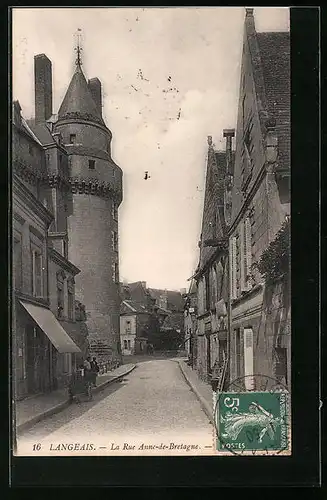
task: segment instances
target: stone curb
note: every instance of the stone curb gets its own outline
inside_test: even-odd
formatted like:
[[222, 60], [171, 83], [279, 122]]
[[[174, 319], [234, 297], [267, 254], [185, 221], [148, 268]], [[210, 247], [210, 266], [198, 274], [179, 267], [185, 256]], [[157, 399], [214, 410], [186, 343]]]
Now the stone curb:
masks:
[[177, 362], [184, 377], [187, 383], [198, 399], [200, 403], [202, 408], [206, 414], [212, 424], [215, 425], [214, 420], [212, 407], [210, 406], [206, 400], [200, 393], [195, 385], [190, 379], [188, 376], [186, 371], [183, 365], [184, 361], [180, 361], [179, 360], [175, 361]]
[[[68, 400], [67, 400], [60, 403], [40, 414], [21, 424], [16, 428], [16, 432], [19, 433], [25, 431], [41, 421], [67, 408], [72, 403]], [[108, 380], [95, 388], [94, 388], [92, 392], [95, 393], [99, 392], [105, 388], [110, 384], [119, 380], [127, 375], [136, 368], [136, 364], [122, 374], [118, 375], [113, 378]]]

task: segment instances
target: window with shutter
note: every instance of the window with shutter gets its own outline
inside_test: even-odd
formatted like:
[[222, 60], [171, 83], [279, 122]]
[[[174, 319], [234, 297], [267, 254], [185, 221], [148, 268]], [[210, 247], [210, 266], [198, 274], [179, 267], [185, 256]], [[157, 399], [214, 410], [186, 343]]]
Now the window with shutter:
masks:
[[13, 258], [14, 262], [13, 261], [14, 273], [14, 286], [16, 290], [17, 290], [21, 289], [22, 281], [22, 248], [21, 239], [19, 238], [15, 238], [14, 241], [14, 254]]
[[241, 376], [241, 351], [240, 332], [240, 328], [238, 328], [234, 330], [235, 340], [235, 377], [238, 378]]
[[74, 319], [74, 308], [75, 310], [74, 303], [74, 285], [71, 279], [68, 283], [68, 318], [72, 320]]
[[230, 257], [230, 281], [231, 299], [233, 300], [237, 298], [237, 262], [236, 239], [237, 238], [234, 237], [230, 238], [230, 253], [229, 251]]
[[205, 275], [205, 308], [207, 311], [210, 310], [210, 271], [208, 270]]
[[43, 261], [41, 251], [33, 249], [32, 252], [32, 292], [33, 296], [39, 297], [43, 297]]
[[240, 235], [239, 231], [238, 231], [235, 236], [235, 247], [236, 251], [235, 256], [235, 277], [236, 295], [237, 298], [240, 294], [241, 290], [240, 284], [241, 286], [241, 250], [240, 239]]
[[245, 386], [246, 390], [254, 390], [254, 382], [253, 371], [254, 367], [253, 350], [253, 332], [252, 328], [244, 328], [244, 364]]
[[246, 288], [249, 291], [252, 287], [251, 271], [252, 261], [252, 235], [251, 230], [252, 232], [251, 220], [247, 217], [244, 222], [244, 235], [245, 257], [245, 261], [244, 259], [245, 267], [245, 273], [244, 271]]
[[245, 264], [245, 243], [244, 224], [242, 220], [241, 223], [239, 227], [240, 233], [240, 238], [239, 236], [240, 244], [239, 260], [240, 276], [240, 288], [241, 292], [246, 291]]

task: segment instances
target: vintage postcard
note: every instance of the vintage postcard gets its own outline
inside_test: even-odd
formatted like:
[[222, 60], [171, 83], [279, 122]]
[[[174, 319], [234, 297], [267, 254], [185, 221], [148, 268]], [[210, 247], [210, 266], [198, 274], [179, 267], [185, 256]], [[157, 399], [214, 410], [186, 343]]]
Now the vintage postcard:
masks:
[[291, 394], [290, 179], [291, 167], [290, 32], [289, 9], [272, 7], [24, 8], [12, 8], [11, 233], [11, 281], [12, 411], [13, 447], [15, 456], [266, 456], [291, 454]]

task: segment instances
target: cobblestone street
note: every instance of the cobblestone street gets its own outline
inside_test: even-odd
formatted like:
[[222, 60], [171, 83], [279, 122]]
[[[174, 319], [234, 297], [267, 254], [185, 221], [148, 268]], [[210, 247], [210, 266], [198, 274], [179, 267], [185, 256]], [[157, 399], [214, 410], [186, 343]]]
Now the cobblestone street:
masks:
[[48, 455], [55, 455], [57, 451], [51, 451], [61, 443], [96, 443], [97, 453], [114, 453], [114, 446], [120, 443], [120, 451], [124, 447], [124, 443], [139, 446], [143, 443], [174, 443], [200, 443], [202, 449], [212, 446], [213, 429], [198, 400], [185, 381], [177, 362], [170, 360], [152, 360], [141, 363], [119, 383], [115, 383], [94, 396], [93, 401], [80, 404], [73, 404], [61, 412], [37, 424], [18, 438], [18, 453], [30, 453], [36, 443], [41, 443], [43, 452]]

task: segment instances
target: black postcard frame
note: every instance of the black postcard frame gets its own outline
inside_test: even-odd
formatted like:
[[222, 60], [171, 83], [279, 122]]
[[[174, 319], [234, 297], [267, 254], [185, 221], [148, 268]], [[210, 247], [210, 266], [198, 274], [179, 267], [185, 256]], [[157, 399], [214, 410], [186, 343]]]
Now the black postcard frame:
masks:
[[[66, 457], [56, 458], [12, 457], [9, 441], [9, 482], [11, 487], [69, 487], [73, 486], [94, 487], [108, 486], [159, 487], [168, 487], [267, 486], [308, 487], [319, 486], [321, 481], [321, 445], [319, 407], [321, 381], [320, 314], [320, 276], [324, 276], [319, 264], [324, 249], [318, 245], [323, 240], [319, 233], [322, 184], [320, 165], [320, 112], [321, 107], [319, 82], [320, 74], [320, 9], [316, 7], [293, 7], [291, 11], [292, 81], [292, 313], [292, 411], [293, 425], [292, 442], [293, 454], [289, 457], [126, 457]], [[7, 241], [9, 236], [8, 209], [10, 202], [10, 166], [6, 178], [4, 165], [2, 175], [2, 203], [8, 203], [1, 211], [3, 218]], [[7, 426], [1, 425], [4, 434], [3, 443], [11, 435], [11, 418], [3, 404]], [[5, 85], [1, 97], [9, 95], [2, 109], [7, 110], [12, 100], [4, 77], [1, 83]], [[10, 268], [7, 249], [5, 245], [3, 262], [8, 262], [2, 284], [8, 283]], [[4, 356], [2, 367], [8, 366], [9, 381], [10, 371], [6, 357], [11, 348], [9, 336], [9, 350], [1, 349]], [[4, 310], [4, 317], [8, 317], [8, 291], [5, 285]], [[10, 20], [8, 26], [3, 26], [2, 35], [9, 40], [11, 29]], [[3, 50], [2, 63], [7, 59], [8, 69], [10, 74], [10, 52]], [[8, 402], [12, 400], [9, 385]], [[0, 46], [7, 47], [5, 38]], [[3, 123], [8, 113], [2, 113]], [[8, 121], [4, 124], [9, 134]], [[8, 332], [11, 324], [8, 318]], [[3, 327], [3, 340], [6, 331]], [[5, 25], [6, 16], [2, 16]]]

